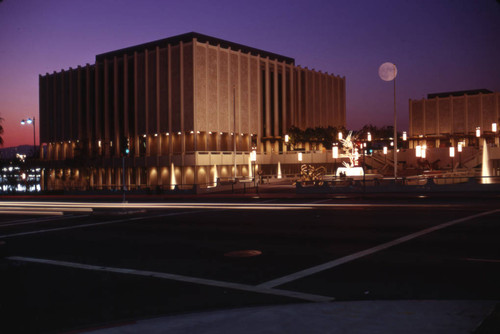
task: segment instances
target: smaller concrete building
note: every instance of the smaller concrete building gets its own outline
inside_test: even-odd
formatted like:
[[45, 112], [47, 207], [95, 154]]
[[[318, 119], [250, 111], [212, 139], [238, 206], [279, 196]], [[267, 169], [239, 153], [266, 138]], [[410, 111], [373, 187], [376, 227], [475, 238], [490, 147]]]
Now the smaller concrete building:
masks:
[[478, 138], [486, 138], [488, 143], [499, 146], [498, 131], [494, 129], [500, 124], [500, 93], [484, 89], [428, 94], [427, 99], [409, 100], [409, 135], [410, 149], [420, 145], [425, 145], [429, 148], [440, 147], [457, 146], [458, 142], [462, 142], [464, 146], [481, 146], [484, 142]]

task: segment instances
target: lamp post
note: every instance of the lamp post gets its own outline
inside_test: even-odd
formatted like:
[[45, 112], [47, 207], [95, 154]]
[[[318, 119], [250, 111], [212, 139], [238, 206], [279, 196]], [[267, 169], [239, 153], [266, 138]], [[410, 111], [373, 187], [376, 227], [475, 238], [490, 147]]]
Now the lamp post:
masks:
[[334, 174], [336, 177], [336, 172], [337, 166], [336, 168], [337, 163], [336, 162], [339, 156], [338, 151], [338, 146], [332, 146], [332, 157], [334, 160], [335, 161], [334, 166]]
[[31, 117], [33, 118], [28, 118], [27, 120], [23, 119], [21, 121], [21, 125], [30, 124], [34, 125], [33, 126], [33, 157], [35, 157], [36, 153], [36, 144], [35, 127], [35, 117]]
[[455, 147], [451, 146], [449, 149], [449, 155], [452, 159], [452, 173], [454, 170], [454, 161], [455, 151]]
[[497, 123], [495, 122], [493, 123], [492, 124], [493, 140], [495, 145], [497, 145], [497, 140], [496, 136], [497, 130]]
[[462, 146], [462, 142], [459, 142], [457, 145], [457, 150], [459, 154], [459, 168], [461, 168], [461, 158]]
[[366, 180], [365, 176], [366, 172], [365, 158], [366, 142], [365, 143], [361, 143], [361, 147], [363, 155], [363, 186], [364, 192], [366, 189]]
[[397, 68], [395, 64], [388, 62], [382, 64], [379, 68], [379, 76], [382, 80], [387, 81], [393, 81], [394, 83], [394, 142], [394, 178], [396, 183], [397, 177], [397, 168], [398, 164], [397, 157], [397, 124], [396, 101], [396, 81], [395, 79], [397, 75]]
[[234, 171], [234, 178], [233, 182], [236, 182], [237, 173], [236, 154], [236, 138], [237, 140], [236, 131], [236, 119], [235, 100], [235, 86], [233, 86], [233, 152], [233, 159], [234, 167], [233, 165]]
[[254, 183], [254, 187], [256, 187], [256, 178], [255, 171], [256, 155], [256, 149], [252, 150], [251, 155], [250, 153], [251, 160], [253, 167], [253, 173]]
[[302, 167], [301, 165], [303, 157], [302, 156], [302, 152], [299, 152], [297, 157], [299, 162], [299, 174], [301, 173]]

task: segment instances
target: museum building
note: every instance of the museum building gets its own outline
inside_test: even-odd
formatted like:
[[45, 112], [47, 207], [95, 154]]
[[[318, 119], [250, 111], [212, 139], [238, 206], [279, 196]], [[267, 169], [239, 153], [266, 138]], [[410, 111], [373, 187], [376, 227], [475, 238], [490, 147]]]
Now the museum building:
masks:
[[98, 55], [94, 64], [39, 76], [40, 127], [41, 157], [44, 167], [43, 188], [48, 190], [69, 188], [86, 189], [120, 189], [124, 183], [128, 189], [143, 188], [171, 188], [177, 184], [211, 184], [217, 177], [252, 177], [250, 158], [253, 149], [258, 153], [255, 163], [261, 167], [276, 162], [275, 156], [286, 153], [285, 134], [292, 126], [302, 129], [318, 127], [346, 127], [345, 78], [297, 66], [292, 58], [197, 33], [188, 33], [156, 41]]

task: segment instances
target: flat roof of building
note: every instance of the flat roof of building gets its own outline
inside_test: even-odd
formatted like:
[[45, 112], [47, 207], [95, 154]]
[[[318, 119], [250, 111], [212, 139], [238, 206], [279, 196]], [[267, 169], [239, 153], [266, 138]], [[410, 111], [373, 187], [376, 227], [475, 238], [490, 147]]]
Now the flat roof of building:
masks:
[[437, 98], [435, 97], [443, 98], [453, 96], [475, 95], [482, 93], [483, 94], [488, 94], [493, 93], [493, 92], [487, 89], [477, 89], [473, 90], [455, 91], [450, 92], [434, 93], [426, 95], [428, 99]]
[[240, 44], [205, 35], [194, 32], [190, 32], [188, 33], [179, 35], [146, 43], [100, 54], [96, 56], [96, 62], [100, 62], [106, 58], [111, 58], [125, 54], [130, 55], [137, 51], [141, 51], [146, 49], [151, 50], [155, 49], [157, 46], [161, 47], [165, 47], [169, 44], [174, 45], [184, 42], [185, 43], [190, 42], [194, 39], [202, 43], [208, 43], [214, 46], [219, 46], [222, 48], [238, 51], [239, 50], [244, 53], [249, 53], [255, 56], [267, 57], [283, 62], [294, 65], [295, 63], [295, 59], [274, 53], [254, 48]]

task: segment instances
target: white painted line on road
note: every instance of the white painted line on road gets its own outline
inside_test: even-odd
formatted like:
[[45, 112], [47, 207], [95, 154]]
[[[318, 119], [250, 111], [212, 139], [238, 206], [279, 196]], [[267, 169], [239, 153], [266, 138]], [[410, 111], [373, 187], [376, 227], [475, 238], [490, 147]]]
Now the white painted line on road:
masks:
[[293, 298], [316, 302], [327, 302], [334, 299], [330, 297], [291, 291], [258, 287], [250, 285], [192, 277], [174, 274], [149, 271], [123, 268], [100, 266], [63, 261], [25, 257], [14, 256], [6, 258], [10, 260], [37, 263], [74, 268], [87, 270], [108, 272], [149, 277], [171, 280], [183, 282], [224, 288], [251, 292], [267, 294]]
[[98, 226], [132, 221], [141, 220], [149, 218], [156, 218], [180, 215], [198, 213], [206, 211], [183, 211], [185, 212], [180, 212], [164, 214], [148, 216], [143, 216], [137, 217], [127, 218], [116, 220], [101, 222], [96, 223], [84, 224], [62, 227], [57, 228], [45, 229], [33, 231], [17, 233], [5, 235], [0, 235], [0, 239], [30, 235], [52, 232], [68, 230], [75, 229]]
[[37, 224], [43, 222], [47, 222], [64, 219], [66, 217], [58, 216], [56, 217], [41, 217], [25, 219], [21, 219], [8, 221], [0, 223], [0, 228], [2, 227], [13, 226], [22, 225], [33, 224]]
[[62, 219], [64, 217], [38, 217], [34, 218], [28, 218], [24, 219], [12, 220], [7, 221], [4, 223], [0, 223], [0, 226], [12, 225], [21, 224], [28, 224], [42, 222]]
[[327, 270], [358, 259], [386, 249], [406, 242], [427, 234], [470, 220], [500, 212], [500, 209], [496, 209], [447, 222], [442, 224], [431, 227], [394, 240], [356, 253], [316, 266], [288, 275], [257, 285], [262, 288], [272, 288]]
[[15, 226], [25, 225], [32, 224], [36, 224], [45, 222], [49, 222], [58, 221], [63, 219], [66, 220], [84, 217], [88, 217], [88, 215], [67, 215], [65, 216], [63, 215], [61, 216], [43, 217], [28, 219], [17, 220], [11, 221], [4, 223], [0, 223], [0, 228], [4, 227]]
[[496, 263], [500, 263], [500, 260], [494, 259], [482, 259], [470, 258], [466, 258], [463, 260], [470, 261], [479, 262]]

